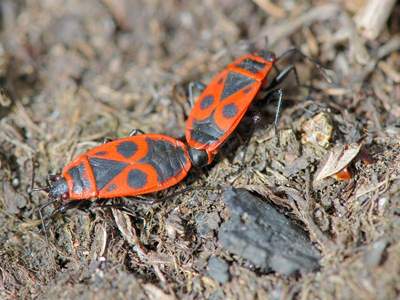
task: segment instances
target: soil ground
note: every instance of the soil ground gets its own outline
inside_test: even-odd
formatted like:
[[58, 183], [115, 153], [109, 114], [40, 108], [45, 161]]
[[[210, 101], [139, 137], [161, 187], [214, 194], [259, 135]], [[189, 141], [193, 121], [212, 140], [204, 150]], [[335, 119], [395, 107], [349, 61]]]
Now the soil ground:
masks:
[[[2, 0], [0, 4], [0, 84], [2, 89], [0, 107], [0, 298], [7, 299], [249, 299], [394, 299], [399, 297], [400, 289], [400, 40], [399, 30], [400, 6], [396, 6], [378, 38], [368, 41], [356, 29], [353, 18], [365, 1], [245, 1], [241, 0], [201, 1], [151, 0], [136, 1], [120, 0]], [[70, 210], [53, 218], [44, 233], [37, 209], [48, 200], [45, 192], [30, 193], [32, 186], [45, 185], [47, 173], [56, 173], [75, 156], [109, 138], [125, 137], [133, 128], [180, 137], [184, 134], [185, 119], [190, 110], [187, 100], [187, 85], [192, 80], [206, 82], [234, 58], [246, 53], [252, 48], [271, 50], [278, 54], [295, 46], [326, 67], [330, 82], [307, 60], [295, 58], [301, 86], [291, 74], [284, 84], [284, 102], [280, 121], [276, 133], [271, 125], [274, 118], [275, 104], [257, 102], [234, 137], [205, 171], [192, 173], [176, 190], [185, 186], [242, 187], [259, 194], [289, 216], [306, 231], [321, 254], [320, 270], [306, 274], [287, 277], [274, 272], [265, 273], [221, 248], [218, 242], [218, 227], [228, 216], [219, 191], [191, 191], [166, 202], [152, 206], [139, 205], [130, 215], [110, 209]], [[343, 182], [330, 177], [315, 182], [317, 172], [334, 147], [346, 144], [361, 145], [360, 153], [351, 163], [352, 178]], [[207, 262], [215, 255], [228, 265], [229, 280], [221, 284], [208, 275]], [[216, 225], [205, 234], [201, 233], [202, 220], [211, 218]], [[260, 117], [253, 135], [245, 134], [254, 114]], [[289, 58], [278, 63], [281, 68], [291, 62]], [[42, 212], [48, 216], [55, 208], [50, 206]]]

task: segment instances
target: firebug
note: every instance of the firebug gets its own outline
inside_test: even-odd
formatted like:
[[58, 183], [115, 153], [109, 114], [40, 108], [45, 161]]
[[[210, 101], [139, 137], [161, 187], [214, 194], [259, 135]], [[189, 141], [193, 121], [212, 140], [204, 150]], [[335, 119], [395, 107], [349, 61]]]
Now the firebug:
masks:
[[[294, 65], [289, 65], [275, 76], [271, 81], [267, 82], [267, 77], [273, 68], [276, 68], [275, 63], [284, 56], [293, 52], [299, 53], [304, 57], [312, 61], [317, 67], [321, 67], [298, 50], [294, 48], [287, 51], [278, 58], [272, 52], [264, 50], [245, 55], [235, 60], [219, 73], [215, 75], [209, 84], [204, 88], [194, 105], [187, 119], [185, 134], [187, 143], [189, 147], [189, 152], [193, 162], [197, 166], [207, 165], [211, 162], [221, 146], [233, 132], [247, 111], [253, 100], [263, 94], [264, 97], [269, 99], [274, 98], [278, 98], [278, 108], [275, 120], [275, 126], [278, 120], [279, 110], [283, 94], [281, 89], [275, 89], [277, 85], [283, 81], [292, 70], [295, 73], [297, 82], [298, 78]], [[192, 95], [191, 89], [188, 96]]]
[[191, 161], [185, 144], [169, 136], [158, 134], [141, 134], [112, 141], [93, 148], [76, 158], [63, 169], [62, 173], [53, 180], [48, 189], [49, 198], [54, 201], [59, 200], [66, 202], [96, 198], [133, 197], [166, 189], [176, 184], [185, 178], [191, 167]]

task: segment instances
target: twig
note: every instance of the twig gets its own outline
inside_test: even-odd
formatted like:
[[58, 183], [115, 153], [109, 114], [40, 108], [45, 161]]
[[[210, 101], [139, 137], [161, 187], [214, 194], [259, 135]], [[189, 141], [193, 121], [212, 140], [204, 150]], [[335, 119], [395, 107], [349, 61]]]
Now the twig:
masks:
[[267, 37], [268, 39], [269, 48], [273, 48], [274, 44], [275, 44], [280, 40], [285, 38], [291, 35], [297, 31], [304, 26], [308, 26], [313, 23], [317, 21], [322, 21], [330, 19], [334, 16], [340, 12], [340, 7], [335, 4], [328, 4], [315, 7], [289, 22], [286, 19], [274, 26], [269, 26], [261, 29], [261, 34], [254, 40], [258, 40]]
[[279, 6], [275, 4], [268, 0], [254, 0], [252, 1], [256, 4], [268, 14], [273, 16], [277, 18], [282, 18], [286, 16], [286, 12]]
[[112, 0], [102, 0], [103, 3], [107, 8], [114, 19], [116, 24], [118, 25], [120, 29], [127, 31], [131, 29], [129, 24], [127, 20], [127, 16], [126, 13], [127, 9], [126, 5], [124, 1], [116, 0], [118, 1]]
[[377, 38], [384, 27], [397, 0], [369, 0], [361, 10], [355, 15], [354, 20], [358, 29], [365, 38], [372, 40]]

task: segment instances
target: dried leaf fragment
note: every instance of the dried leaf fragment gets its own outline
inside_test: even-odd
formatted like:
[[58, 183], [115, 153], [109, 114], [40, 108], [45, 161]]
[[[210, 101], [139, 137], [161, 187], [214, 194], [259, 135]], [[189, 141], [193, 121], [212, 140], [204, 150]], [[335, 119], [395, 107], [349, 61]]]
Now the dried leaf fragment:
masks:
[[112, 209], [112, 213], [114, 217], [117, 227], [121, 233], [124, 239], [132, 246], [136, 246], [141, 243], [139, 243], [135, 228], [133, 227], [129, 217], [126, 213], [124, 213], [120, 210], [113, 208]]
[[301, 139], [302, 145], [307, 143], [320, 146], [324, 148], [328, 148], [333, 134], [333, 127], [331, 119], [329, 115], [325, 112], [321, 112], [310, 119], [306, 121], [302, 124], [302, 131], [303, 131]]
[[335, 147], [329, 151], [327, 158], [322, 165], [315, 178], [314, 182], [316, 182], [339, 173], [339, 181], [340, 179], [341, 171], [346, 179], [349, 176], [346, 170], [344, 170], [358, 154], [361, 148], [361, 144], [354, 143], [352, 144], [340, 145]]

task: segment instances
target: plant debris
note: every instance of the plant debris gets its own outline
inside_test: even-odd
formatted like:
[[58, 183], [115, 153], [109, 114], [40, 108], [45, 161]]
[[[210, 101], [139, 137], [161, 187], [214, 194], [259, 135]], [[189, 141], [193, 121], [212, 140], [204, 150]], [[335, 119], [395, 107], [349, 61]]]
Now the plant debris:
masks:
[[[281, 299], [398, 299], [400, 283], [400, 132], [399, 128], [400, 104], [399, 70], [400, 66], [399, 3], [395, 1], [349, 1], [235, 0], [207, 1], [53, 0], [1, 0], [0, 8], [0, 299], [138, 298], [143, 299]], [[74, 209], [50, 218], [44, 231], [38, 210], [48, 199], [46, 193], [31, 191], [45, 185], [48, 173], [55, 174], [78, 155], [108, 139], [127, 136], [134, 128], [179, 138], [183, 136], [185, 120], [190, 110], [187, 90], [189, 82], [197, 80], [205, 83], [235, 58], [254, 49], [268, 49], [278, 56], [294, 46], [325, 67], [324, 72], [299, 55], [282, 58], [277, 64], [279, 71], [294, 63], [300, 82], [291, 72], [281, 87], [284, 94], [278, 127], [272, 127], [277, 105], [260, 99], [254, 102], [236, 132], [215, 158], [214, 163], [203, 171], [193, 170], [183, 182], [165, 193], [174, 192], [187, 186], [241, 188], [257, 193], [264, 201], [246, 193], [244, 199], [262, 208], [244, 216], [258, 232], [261, 241], [271, 230], [253, 222], [266, 213], [263, 208], [272, 205], [289, 220], [308, 235], [303, 244], [306, 249], [318, 248], [319, 270], [284, 277], [273, 269], [286, 274], [316, 267], [315, 251], [310, 258], [276, 251], [289, 242], [278, 236], [279, 243], [259, 245], [260, 254], [270, 251], [278, 260], [259, 255], [245, 259], [221, 247], [218, 237], [229, 222], [230, 210], [234, 218], [239, 207], [226, 207], [220, 192], [199, 188], [153, 206], [137, 205], [126, 211], [111, 209]], [[351, 172], [351, 180], [339, 181], [331, 177], [345, 168]], [[50, 216], [56, 207], [50, 205], [41, 211], [45, 217]], [[289, 223], [274, 230], [285, 228], [294, 235], [297, 231]], [[327, 167], [323, 162], [324, 155], [334, 152]], [[371, 6], [379, 2], [379, 11], [371, 15]], [[318, 166], [325, 167], [323, 174], [318, 174]], [[290, 238], [297, 242], [303, 233]], [[274, 69], [267, 81], [277, 73]], [[346, 150], [343, 145], [355, 145]]]
[[348, 172], [347, 167], [358, 154], [361, 148], [361, 144], [348, 144], [346, 145], [338, 145], [332, 149], [329, 153], [327, 158], [322, 165], [321, 169], [317, 172], [314, 181], [317, 182], [327, 177], [332, 176], [341, 172], [343, 175]]

